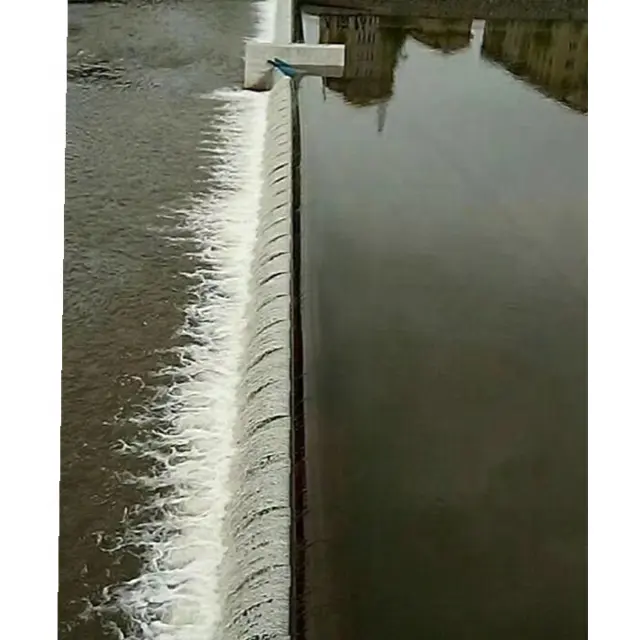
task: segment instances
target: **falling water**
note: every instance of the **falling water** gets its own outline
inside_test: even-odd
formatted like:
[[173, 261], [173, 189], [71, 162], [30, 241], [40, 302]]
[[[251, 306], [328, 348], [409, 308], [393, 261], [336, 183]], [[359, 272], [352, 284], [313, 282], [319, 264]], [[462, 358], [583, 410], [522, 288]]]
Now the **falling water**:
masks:
[[289, 617], [291, 504], [290, 496], [291, 450], [290, 378], [291, 172], [291, 88], [288, 79], [281, 79], [269, 94], [265, 151], [265, 172], [251, 285], [251, 300], [246, 333], [248, 340], [240, 400], [241, 411], [238, 422], [237, 440], [240, 444], [234, 459], [231, 485], [236, 490], [230, 502], [228, 524], [228, 551], [224, 559], [226, 595], [225, 604], [225, 640], [252, 638], [271, 640], [287, 637]]
[[[119, 637], [164, 640], [280, 639], [288, 636], [289, 560], [289, 303], [290, 218], [286, 204], [290, 189], [290, 127], [286, 127], [291, 88], [285, 80], [270, 94], [224, 90], [209, 95], [215, 115], [209, 133], [216, 146], [202, 141], [204, 164], [211, 155], [222, 161], [208, 179], [208, 193], [175, 215], [184, 217], [187, 233], [196, 246], [191, 305], [187, 308], [176, 355], [178, 364], [166, 371], [171, 381], [146, 416], [140, 418], [140, 438], [123, 449], [150, 462], [151, 474], [134, 480], [149, 489], [154, 499], [137, 511], [137, 524], [130, 526], [122, 544], [144, 559], [143, 572], [133, 580], [106, 592], [102, 609], [116, 610], [126, 620], [118, 625]], [[276, 0], [260, 3], [260, 40], [271, 39]]]

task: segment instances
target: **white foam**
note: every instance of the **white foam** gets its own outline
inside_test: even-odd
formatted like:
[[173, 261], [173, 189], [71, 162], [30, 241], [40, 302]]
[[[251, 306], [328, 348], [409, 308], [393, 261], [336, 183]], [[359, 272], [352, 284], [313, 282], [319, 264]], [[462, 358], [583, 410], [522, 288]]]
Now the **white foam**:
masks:
[[[154, 501], [137, 509], [137, 524], [129, 529], [121, 545], [135, 549], [145, 564], [139, 577], [106, 593], [104, 609], [115, 609], [126, 618], [126, 628], [119, 628], [120, 637], [155, 640], [211, 640], [228, 637], [223, 627], [229, 615], [223, 611], [227, 594], [220, 574], [225, 550], [225, 516], [231, 495], [238, 490], [230, 482], [231, 463], [238, 446], [233, 434], [239, 415], [245, 359], [247, 312], [263, 178], [262, 163], [264, 151], [268, 94], [220, 90], [209, 96], [217, 112], [199, 150], [209, 173], [207, 195], [194, 200], [189, 208], [174, 213], [184, 219], [185, 231], [196, 248], [192, 253], [196, 265], [192, 273], [191, 299], [179, 338], [182, 345], [174, 351], [179, 364], [164, 371], [171, 380], [147, 415], [140, 419], [140, 439], [126, 445], [127, 453], [147, 460], [153, 470], [148, 476], [135, 479], [147, 487]], [[259, 19], [258, 39], [267, 40], [274, 34], [275, 0], [258, 3]]]
[[[235, 446], [233, 433], [238, 411], [237, 394], [242, 374], [244, 329], [262, 180], [261, 169], [267, 95], [232, 92], [219, 92], [220, 110], [212, 128], [224, 131], [231, 124], [238, 139], [230, 142], [223, 161], [211, 170], [212, 191], [183, 212], [184, 223], [197, 247], [192, 289], [193, 301], [188, 307], [181, 335], [185, 344], [176, 350], [180, 365], [166, 372], [174, 379], [153, 409], [162, 414], [162, 426], [157, 424], [134, 445], [137, 456], [148, 459], [156, 470], [148, 477], [140, 479], [157, 498], [147, 511], [154, 516], [129, 532], [128, 544], [137, 546], [146, 562], [141, 576], [116, 591], [119, 608], [131, 622], [131, 637], [159, 640], [211, 640], [222, 621], [220, 571], [224, 550], [222, 526], [230, 495], [229, 472]], [[143, 427], [151, 428], [151, 418], [141, 421]]]

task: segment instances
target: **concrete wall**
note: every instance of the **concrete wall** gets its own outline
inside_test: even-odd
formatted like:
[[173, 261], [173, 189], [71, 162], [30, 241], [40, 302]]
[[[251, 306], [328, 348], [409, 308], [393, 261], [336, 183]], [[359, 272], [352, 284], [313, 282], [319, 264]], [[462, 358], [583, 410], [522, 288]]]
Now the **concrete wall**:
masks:
[[349, 13], [371, 13], [379, 15], [425, 16], [439, 18], [513, 19], [537, 19], [586, 20], [588, 12], [587, 0], [300, 0], [301, 6], [315, 13], [330, 13], [334, 10], [345, 10]]

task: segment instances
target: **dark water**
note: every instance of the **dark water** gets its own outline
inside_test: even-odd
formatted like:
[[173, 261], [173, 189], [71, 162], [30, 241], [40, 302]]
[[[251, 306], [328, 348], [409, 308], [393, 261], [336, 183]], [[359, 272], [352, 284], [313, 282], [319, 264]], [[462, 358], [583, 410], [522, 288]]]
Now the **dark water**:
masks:
[[107, 552], [117, 545], [135, 506], [146, 498], [122, 481], [121, 472], [140, 473], [140, 468], [114, 451], [119, 439], [128, 440], [136, 428], [131, 420], [152, 397], [159, 380], [153, 373], [172, 361], [167, 351], [175, 344], [175, 332], [182, 322], [188, 282], [183, 274], [192, 271], [188, 238], [182, 230], [179, 209], [203, 189], [202, 158], [197, 149], [215, 114], [212, 101], [202, 97], [221, 87], [239, 86], [242, 76], [243, 39], [253, 34], [255, 10], [250, 0], [187, 0], [139, 5], [74, 5], [69, 8], [65, 227], [61, 496], [59, 559], [59, 638], [89, 640], [111, 636], [96, 618], [83, 616], [88, 601], [97, 602], [104, 588], [137, 575], [140, 561], [128, 551]]
[[302, 159], [303, 295], [308, 490], [306, 607], [308, 640], [349, 639], [525, 640], [586, 638], [586, 464], [587, 146], [586, 23], [486, 23], [359, 19], [344, 16], [306, 19], [308, 41], [347, 42], [346, 78], [334, 80], [305, 79], [302, 88]]

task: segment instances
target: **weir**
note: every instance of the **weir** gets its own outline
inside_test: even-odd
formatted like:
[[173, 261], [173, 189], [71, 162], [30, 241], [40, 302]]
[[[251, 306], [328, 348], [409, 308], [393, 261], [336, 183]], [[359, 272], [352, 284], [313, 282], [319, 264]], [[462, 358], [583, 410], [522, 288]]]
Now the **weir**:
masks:
[[[291, 439], [292, 425], [290, 368], [292, 240], [292, 104], [290, 79], [283, 76], [274, 83], [269, 93], [263, 157], [263, 182], [251, 279], [243, 382], [239, 394], [240, 413], [236, 437], [239, 447], [230, 484], [239, 490], [231, 500], [232, 508], [228, 516], [229, 552], [225, 572], [224, 639], [267, 638], [277, 640], [290, 638], [291, 544]], [[288, 18], [289, 2], [278, 2], [275, 34], [282, 42], [291, 22]]]
[[223, 628], [223, 640], [303, 638], [302, 618], [297, 602], [304, 583], [302, 512], [304, 488], [304, 438], [301, 422], [301, 342], [297, 293], [298, 235], [295, 174], [297, 114], [296, 81], [270, 66], [267, 59], [278, 57], [311, 74], [341, 76], [344, 66], [344, 45], [295, 45], [294, 0], [276, 0], [276, 7], [273, 43], [247, 42], [245, 59], [245, 88], [269, 92], [263, 158], [263, 182], [250, 287], [250, 308], [247, 313], [247, 338], [243, 379], [239, 393], [240, 414], [235, 439], [239, 446], [229, 483], [238, 490], [231, 500], [227, 520], [228, 554], [223, 566], [225, 593]]
[[[122, 544], [141, 557], [143, 567], [137, 578], [106, 592], [96, 610], [124, 618], [120, 636], [132, 640], [283, 640], [299, 636], [291, 604], [297, 589], [296, 553], [301, 537], [293, 516], [298, 490], [296, 475], [292, 473], [296, 447], [294, 387], [295, 312], [294, 237], [294, 111], [295, 81], [279, 72], [273, 72], [268, 92], [218, 91], [211, 96], [213, 109], [219, 111], [210, 131], [220, 137], [213, 147], [204, 140], [201, 153], [222, 158], [223, 168], [212, 168], [209, 190], [180, 212], [198, 244], [191, 305], [186, 309], [181, 336], [185, 340], [176, 352], [180, 364], [164, 371], [170, 380], [148, 413], [140, 418], [142, 436], [127, 445], [127, 449], [150, 462], [151, 472], [133, 481], [149, 489], [151, 498]], [[292, 42], [294, 26], [291, 0], [268, 0], [257, 4], [261, 37], [285, 47]]]
[[241, 409], [237, 439], [240, 445], [231, 482], [240, 491], [231, 499], [232, 508], [229, 515], [231, 565], [227, 571], [224, 627], [229, 631], [224, 639], [255, 637], [277, 639], [289, 637], [290, 547], [291, 510], [290, 500], [291, 449], [290, 444], [291, 422], [290, 399], [291, 389], [289, 371], [291, 356], [290, 342], [291, 232], [291, 93], [288, 78], [275, 85], [269, 98], [264, 158], [264, 182], [259, 217], [250, 291], [252, 301], [248, 319], [245, 369], [240, 394]]

